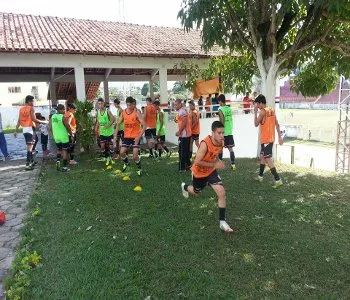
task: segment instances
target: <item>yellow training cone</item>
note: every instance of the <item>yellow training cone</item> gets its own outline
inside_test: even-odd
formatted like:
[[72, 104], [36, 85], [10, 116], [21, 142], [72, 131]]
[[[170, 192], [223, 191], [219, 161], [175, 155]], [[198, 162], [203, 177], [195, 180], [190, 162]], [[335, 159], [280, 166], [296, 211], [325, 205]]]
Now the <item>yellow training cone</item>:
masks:
[[131, 180], [129, 176], [125, 176], [121, 179], [125, 181]]
[[111, 170], [112, 169], [112, 165], [111, 167], [110, 165], [106, 167], [106, 170]]
[[135, 187], [134, 190], [135, 191], [139, 192], [142, 191], [142, 187], [138, 185], [138, 186]]
[[118, 168], [117, 171], [116, 169], [114, 173], [116, 174], [120, 174], [121, 172], [120, 168], [119, 170]]

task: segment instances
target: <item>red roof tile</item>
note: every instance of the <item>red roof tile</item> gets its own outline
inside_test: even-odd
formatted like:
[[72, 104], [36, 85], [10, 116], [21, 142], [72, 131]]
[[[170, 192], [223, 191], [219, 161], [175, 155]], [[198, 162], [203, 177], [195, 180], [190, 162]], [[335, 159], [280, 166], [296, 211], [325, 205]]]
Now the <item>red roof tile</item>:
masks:
[[48, 16], [36, 16], [19, 14], [5, 13], [0, 13], [0, 52], [18, 52], [51, 53], [75, 53], [108, 55], [174, 57], [208, 57], [211, 53], [207, 54], [201, 48], [201, 36], [200, 31], [193, 30], [187, 33], [182, 28], [160, 27], [144, 26], [132, 24], [102, 21], [98, 21], [52, 17]]

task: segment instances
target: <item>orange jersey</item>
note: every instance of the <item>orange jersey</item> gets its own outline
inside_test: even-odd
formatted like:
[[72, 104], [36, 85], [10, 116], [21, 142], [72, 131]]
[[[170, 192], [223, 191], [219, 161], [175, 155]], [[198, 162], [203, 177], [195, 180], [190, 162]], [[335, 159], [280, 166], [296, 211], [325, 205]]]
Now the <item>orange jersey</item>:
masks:
[[137, 110], [135, 107], [131, 113], [127, 113], [126, 109], [123, 110], [122, 113], [124, 121], [124, 137], [127, 138], [135, 138], [139, 136], [141, 131], [141, 127], [140, 126], [141, 124], [137, 116]]
[[[214, 144], [212, 140], [211, 136], [208, 136], [200, 142], [202, 143], [206, 143], [207, 147], [207, 151], [203, 159], [204, 163], [205, 162], [213, 163], [217, 159], [218, 155], [222, 152], [224, 144], [223, 143], [219, 146]], [[192, 171], [193, 176], [197, 178], [202, 178], [207, 177], [216, 169], [213, 167], [207, 167], [199, 166], [194, 163], [191, 169]]]
[[185, 118], [187, 119], [187, 122], [185, 127], [182, 132], [181, 132], [179, 137], [190, 137], [192, 134], [191, 127], [192, 125], [191, 120], [187, 111], [185, 108], [181, 108], [178, 113], [178, 125], [179, 131], [183, 125], [182, 125]]
[[31, 106], [27, 106], [27, 105], [25, 106], [20, 108], [19, 114], [19, 118], [20, 124], [22, 127], [35, 127], [35, 123], [32, 119], [30, 112], [32, 108]]
[[[66, 112], [65, 112], [64, 116], [67, 122], [68, 122], [72, 132], [75, 133], [76, 131], [76, 120], [73, 113], [68, 111]], [[69, 120], [71, 116], [72, 116], [72, 117], [70, 121], [70, 123]]]
[[193, 127], [191, 128], [192, 130], [192, 134], [200, 134], [200, 127], [199, 114], [197, 110], [193, 110], [190, 115], [191, 125], [192, 127], [192, 123], [193, 125], [195, 119], [197, 120], [197, 124]]
[[145, 117], [146, 128], [156, 128], [157, 118], [157, 111], [155, 107], [151, 104], [149, 104], [145, 107], [146, 113], [146, 119]]
[[264, 108], [265, 112], [265, 116], [260, 125], [260, 140], [261, 144], [265, 144], [272, 143], [275, 141], [275, 131], [276, 117], [274, 109], [266, 107]]

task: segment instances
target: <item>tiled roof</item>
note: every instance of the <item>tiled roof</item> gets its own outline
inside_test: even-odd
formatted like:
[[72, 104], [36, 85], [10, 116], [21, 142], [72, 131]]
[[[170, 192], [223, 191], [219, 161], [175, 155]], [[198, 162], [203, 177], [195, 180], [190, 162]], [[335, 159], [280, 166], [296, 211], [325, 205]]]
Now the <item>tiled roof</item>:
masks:
[[52, 17], [48, 16], [40, 16], [6, 13], [0, 13], [0, 52], [64, 53], [79, 54], [91, 54], [108, 55], [160, 57], [208, 57], [211, 53], [207, 54], [201, 48], [201, 36], [200, 31], [192, 30], [187, 33], [181, 28], [143, 26], [139, 25], [123, 23]]

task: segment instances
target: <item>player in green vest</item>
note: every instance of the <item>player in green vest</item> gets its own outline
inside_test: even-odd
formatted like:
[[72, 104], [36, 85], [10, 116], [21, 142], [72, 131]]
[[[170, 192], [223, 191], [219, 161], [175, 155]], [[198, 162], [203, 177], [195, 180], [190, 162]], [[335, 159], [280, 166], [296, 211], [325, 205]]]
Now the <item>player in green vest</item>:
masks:
[[[60, 103], [57, 107], [57, 113], [53, 115], [50, 120], [50, 125], [49, 123], [50, 130], [53, 134], [53, 138], [56, 144], [57, 148], [57, 154], [56, 167], [58, 171], [66, 172], [70, 169], [67, 168], [68, 160], [68, 151], [70, 147], [70, 141], [69, 134], [71, 135], [72, 133], [69, 125], [64, 117], [65, 110], [65, 106]], [[61, 158], [63, 158], [63, 166], [61, 170]]]
[[164, 113], [160, 107], [160, 103], [157, 99], [153, 104], [157, 112], [156, 134], [156, 136], [155, 150], [158, 150], [159, 155], [157, 156], [161, 157], [163, 150], [167, 153], [167, 157], [170, 157], [172, 153], [171, 152], [167, 147], [165, 144], [166, 126], [166, 118], [164, 117]]
[[115, 119], [111, 111], [105, 108], [105, 104], [103, 99], [99, 98], [97, 103], [98, 107], [95, 125], [95, 132], [98, 137], [101, 150], [106, 160], [106, 166], [113, 163], [111, 156], [110, 150], [112, 150], [113, 146], [114, 129], [113, 125], [115, 121]]
[[[233, 133], [233, 120], [231, 108], [230, 106], [226, 105], [226, 102], [225, 95], [221, 94], [218, 98], [219, 104], [220, 105], [218, 113], [219, 113], [219, 119], [222, 124], [224, 124], [224, 146], [228, 149], [230, 153], [231, 167], [233, 171], [236, 170], [235, 159], [235, 155], [233, 149], [235, 145], [233, 136], [232, 131]], [[220, 160], [224, 156], [222, 152], [219, 156]]]
[[[124, 123], [123, 121], [120, 125], [118, 132], [115, 131], [114, 135], [115, 143], [116, 141], [115, 154], [116, 156], [113, 158], [117, 159], [119, 158], [120, 150], [120, 141], [123, 137], [124, 133]], [[115, 112], [115, 123], [117, 124], [119, 119], [121, 116], [123, 110], [120, 105], [120, 101], [118, 98], [114, 100]]]

